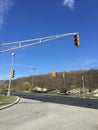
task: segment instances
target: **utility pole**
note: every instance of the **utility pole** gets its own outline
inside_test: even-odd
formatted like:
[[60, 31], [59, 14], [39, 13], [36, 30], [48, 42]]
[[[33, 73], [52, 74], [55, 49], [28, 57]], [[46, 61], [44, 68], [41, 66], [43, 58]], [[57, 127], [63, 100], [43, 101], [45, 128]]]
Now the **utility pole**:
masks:
[[83, 98], [87, 97], [86, 96], [84, 83], [84, 76], [82, 76], [82, 85], [83, 89], [82, 87], [83, 91], [82, 89], [83, 93]]
[[34, 86], [34, 80], [35, 72], [36, 68], [32, 68], [33, 72], [33, 76], [32, 83], [32, 89]]
[[10, 94], [11, 82], [12, 78], [11, 73], [13, 69], [14, 61], [14, 59], [15, 53], [12, 53], [11, 56], [12, 56], [11, 65], [10, 76], [9, 81], [9, 85], [8, 89], [7, 96], [10, 96]]

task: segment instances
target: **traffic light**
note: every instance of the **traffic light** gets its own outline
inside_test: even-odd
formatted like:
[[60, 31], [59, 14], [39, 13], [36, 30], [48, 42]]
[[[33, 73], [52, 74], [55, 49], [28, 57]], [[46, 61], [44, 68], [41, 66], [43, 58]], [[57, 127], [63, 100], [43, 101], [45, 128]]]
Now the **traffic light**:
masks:
[[55, 72], [52, 72], [52, 77], [56, 77], [57, 76], [57, 72], [53, 71]]
[[15, 70], [11, 70], [11, 78], [14, 78], [15, 72]]
[[63, 74], [63, 78], [66, 78], [66, 76], [64, 72]]
[[74, 35], [74, 38], [75, 44], [78, 48], [80, 46], [79, 35], [75, 34], [77, 35]]

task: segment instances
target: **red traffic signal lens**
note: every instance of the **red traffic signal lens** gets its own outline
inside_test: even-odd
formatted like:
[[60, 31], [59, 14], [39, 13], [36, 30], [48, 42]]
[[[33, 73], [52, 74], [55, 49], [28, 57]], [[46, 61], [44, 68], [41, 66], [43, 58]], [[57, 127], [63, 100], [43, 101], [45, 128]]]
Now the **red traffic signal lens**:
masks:
[[77, 35], [74, 35], [74, 38], [75, 44], [78, 48], [80, 46], [79, 35], [75, 34]]
[[74, 35], [74, 38], [77, 39], [79, 38], [79, 35], [75, 34], [77, 35]]

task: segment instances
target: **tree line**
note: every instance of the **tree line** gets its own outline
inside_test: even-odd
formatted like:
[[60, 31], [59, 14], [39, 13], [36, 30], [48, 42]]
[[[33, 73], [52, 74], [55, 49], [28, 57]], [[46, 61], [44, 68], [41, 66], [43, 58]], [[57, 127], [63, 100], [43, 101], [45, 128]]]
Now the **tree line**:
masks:
[[[80, 88], [81, 90], [82, 86], [82, 76], [84, 76], [84, 78], [85, 88], [89, 90], [93, 90], [97, 88], [98, 88], [98, 69], [90, 69], [88, 70], [84, 70], [72, 71], [66, 72], [68, 71], [62, 72], [57, 72], [57, 74], [54, 78], [52, 75], [52, 73], [45, 74], [32, 76], [32, 75], [27, 77], [23, 77], [16, 79], [12, 80], [11, 86], [12, 90], [16, 92], [20, 92], [26, 90], [28, 91], [29, 90], [31, 91], [33, 88], [39, 86], [37, 87], [46, 88], [49, 90], [56, 89], [60, 90], [64, 88], [64, 89], [69, 90], [75, 88]], [[8, 81], [9, 80], [5, 81], [3, 87], [8, 87]]]

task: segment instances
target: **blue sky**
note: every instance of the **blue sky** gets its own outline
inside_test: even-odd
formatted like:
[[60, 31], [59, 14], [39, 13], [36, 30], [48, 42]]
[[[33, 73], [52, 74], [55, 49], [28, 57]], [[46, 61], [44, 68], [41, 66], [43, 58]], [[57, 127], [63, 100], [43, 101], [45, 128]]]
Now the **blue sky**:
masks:
[[[15, 78], [26, 76], [33, 75], [33, 71], [32, 68], [36, 68], [35, 75], [49, 73], [53, 71], [58, 71], [56, 72], [65, 71], [85, 69], [96, 68], [98, 67], [98, 9], [98, 0], [0, 0], [0, 44], [4, 43], [9, 42], [24, 40], [54, 35], [59, 34], [75, 32], [79, 32], [81, 45], [77, 48], [74, 44], [74, 40], [73, 36], [69, 36], [55, 40], [47, 42], [37, 45], [7, 53], [0, 54], [0, 79], [9, 79], [10, 70], [11, 62], [11, 54], [14, 52], [15, 54], [14, 60]], [[0, 50], [4, 49], [0, 47]]]

